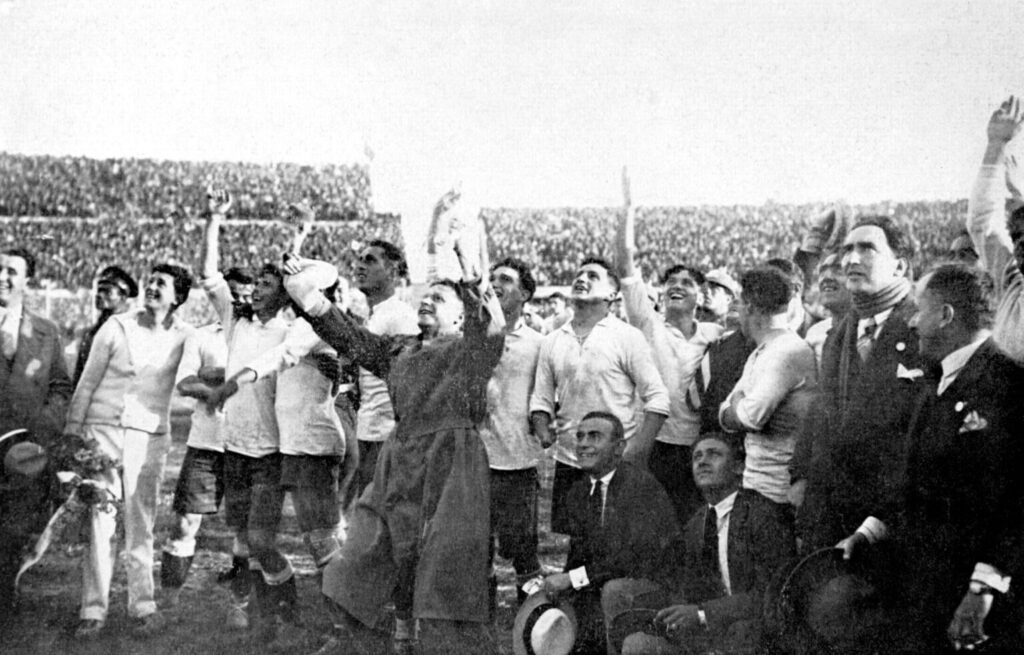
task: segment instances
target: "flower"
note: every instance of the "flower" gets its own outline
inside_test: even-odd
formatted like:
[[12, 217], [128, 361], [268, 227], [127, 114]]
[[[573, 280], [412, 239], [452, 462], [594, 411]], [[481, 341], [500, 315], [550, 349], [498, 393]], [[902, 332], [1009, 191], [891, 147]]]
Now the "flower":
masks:
[[982, 430], [988, 427], [988, 422], [984, 417], [980, 416], [976, 410], [972, 410], [965, 415], [963, 423], [958, 432], [960, 434]]

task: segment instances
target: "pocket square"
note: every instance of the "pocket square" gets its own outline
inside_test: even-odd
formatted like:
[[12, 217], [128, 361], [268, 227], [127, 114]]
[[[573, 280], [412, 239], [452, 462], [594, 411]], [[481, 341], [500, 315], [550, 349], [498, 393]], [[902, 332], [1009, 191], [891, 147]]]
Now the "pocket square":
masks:
[[924, 376], [924, 372], [921, 368], [907, 369], [902, 363], [898, 363], [896, 373], [898, 379], [915, 380]]
[[970, 411], [964, 418], [963, 424], [961, 426], [958, 431], [959, 434], [982, 430], [988, 427], [988, 421], [983, 417], [979, 415], [977, 411]]

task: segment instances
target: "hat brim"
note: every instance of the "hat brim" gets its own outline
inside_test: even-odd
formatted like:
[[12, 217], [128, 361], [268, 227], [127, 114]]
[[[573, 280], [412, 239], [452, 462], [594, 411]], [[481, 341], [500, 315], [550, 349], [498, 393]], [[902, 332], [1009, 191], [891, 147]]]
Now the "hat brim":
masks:
[[520, 607], [515, 618], [512, 633], [513, 651], [514, 655], [547, 655], [543, 653], [535, 653], [530, 644], [528, 630], [544, 610], [550, 608], [556, 608], [565, 613], [570, 622], [574, 639], [579, 630], [575, 611], [571, 603], [563, 597], [552, 599], [545, 592], [541, 591], [529, 596]]

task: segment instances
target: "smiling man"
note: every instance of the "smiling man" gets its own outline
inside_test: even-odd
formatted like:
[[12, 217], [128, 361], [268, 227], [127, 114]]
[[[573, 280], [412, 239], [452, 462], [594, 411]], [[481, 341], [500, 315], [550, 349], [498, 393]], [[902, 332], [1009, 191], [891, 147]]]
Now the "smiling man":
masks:
[[835, 323], [849, 311], [850, 303], [850, 293], [846, 286], [846, 280], [842, 268], [841, 257], [840, 253], [830, 253], [821, 259], [817, 271], [818, 302], [829, 314], [822, 320], [814, 324], [806, 332], [805, 339], [812, 347], [815, 353], [816, 361], [820, 365], [825, 339]]
[[810, 428], [798, 444], [793, 463], [794, 498], [806, 497], [796, 520], [807, 547], [840, 544], [848, 557], [858, 540], [846, 539], [856, 533], [868, 540], [883, 538], [887, 527], [872, 512], [897, 498], [899, 479], [890, 462], [898, 461], [918, 390], [921, 367], [917, 341], [907, 324], [915, 310], [908, 277], [912, 250], [907, 234], [888, 216], [863, 217], [844, 238], [841, 261], [852, 300], [852, 310], [835, 325], [824, 344], [821, 365], [821, 395], [809, 421]]
[[[628, 636], [622, 646], [622, 655], [667, 654], [717, 651], [746, 652], [759, 645], [762, 596], [776, 570], [796, 551], [791, 524], [782, 508], [757, 492], [741, 487], [745, 458], [741, 441], [736, 437], [719, 433], [709, 433], [701, 436], [693, 448], [692, 474], [704, 500], [704, 507], [697, 510], [684, 527], [681, 558], [682, 580], [675, 588], [663, 589], [633, 587], [628, 598], [605, 601], [610, 618], [632, 605], [659, 609], [653, 622], [663, 627], [660, 636], [641, 632]], [[623, 632], [612, 617], [613, 633]]]
[[550, 594], [574, 590], [572, 599], [580, 626], [574, 653], [596, 653], [605, 650], [605, 634], [601, 608], [603, 590], [609, 581], [620, 579], [642, 581], [649, 587], [670, 580], [676, 572], [674, 546], [679, 541], [680, 532], [671, 503], [658, 482], [648, 473], [622, 460], [625, 443], [623, 425], [614, 414], [592, 410], [581, 419], [575, 432], [575, 446], [577, 461], [583, 476], [571, 489], [567, 498], [569, 550], [564, 572], [546, 577], [542, 588]]
[[[627, 444], [624, 456], [642, 468], [647, 468], [651, 445], [669, 413], [669, 395], [655, 364], [650, 347], [639, 330], [609, 315], [609, 304], [618, 291], [619, 281], [611, 265], [601, 258], [587, 258], [580, 265], [571, 288], [574, 315], [571, 321], [543, 338], [530, 407], [534, 431], [546, 446], [557, 441], [555, 478], [552, 496], [552, 530], [564, 533], [568, 526], [565, 498], [572, 485], [584, 476], [576, 462], [574, 435], [580, 420], [590, 411], [609, 411], [623, 423]], [[637, 397], [642, 403], [642, 423], [637, 421], [638, 410]]]
[[701, 420], [696, 388], [691, 390], [697, 369], [710, 344], [722, 336], [724, 329], [718, 323], [699, 322], [696, 317], [698, 308], [703, 301], [702, 289], [706, 280], [702, 271], [682, 264], [670, 265], [661, 275], [662, 292], [659, 311], [649, 296], [635, 259], [636, 245], [628, 236], [635, 233], [635, 210], [630, 204], [621, 215], [617, 232], [617, 260], [622, 276], [621, 284], [626, 316], [629, 323], [641, 331], [652, 349], [658, 371], [669, 392], [669, 415], [657, 435], [649, 459], [650, 470], [669, 494], [681, 523], [687, 519], [701, 502], [689, 471], [692, 445], [700, 432]]
[[[406, 260], [402, 250], [388, 241], [372, 240], [361, 252], [353, 268], [355, 284], [366, 297], [370, 313], [365, 327], [374, 334], [416, 336], [419, 332], [416, 310], [398, 297], [396, 290], [408, 275]], [[356, 433], [359, 452], [359, 464], [355, 480], [352, 487], [355, 497], [359, 496], [372, 479], [381, 447], [395, 425], [394, 412], [385, 382], [360, 366], [359, 371], [359, 406], [356, 417]]]

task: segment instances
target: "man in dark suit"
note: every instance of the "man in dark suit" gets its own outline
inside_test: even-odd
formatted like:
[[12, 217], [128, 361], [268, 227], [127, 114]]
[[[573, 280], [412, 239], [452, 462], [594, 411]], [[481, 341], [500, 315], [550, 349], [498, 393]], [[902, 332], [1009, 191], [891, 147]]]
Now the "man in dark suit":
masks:
[[[745, 456], [740, 438], [722, 433], [701, 435], [693, 450], [693, 475], [706, 503], [686, 524], [681, 549], [681, 577], [672, 588], [642, 590], [619, 588], [631, 597], [625, 602], [605, 598], [605, 608], [612, 626], [610, 642], [627, 631], [612, 616], [632, 607], [660, 608], [648, 630], [629, 635], [623, 643], [622, 653], [675, 653], [683, 649], [711, 650], [755, 647], [759, 640], [762, 596], [774, 572], [796, 553], [792, 525], [783, 507], [755, 491], [741, 488]], [[606, 587], [606, 596], [614, 593]]]
[[908, 435], [902, 510], [889, 521], [893, 526], [891, 539], [898, 552], [901, 570], [897, 579], [906, 631], [899, 646], [909, 652], [939, 652], [950, 647], [973, 647], [986, 640], [986, 626], [998, 637], [986, 651], [1021, 652], [1019, 602], [1007, 595], [1011, 580], [1020, 574], [1024, 494], [1018, 475], [1024, 463], [1024, 371], [996, 347], [991, 337], [993, 283], [987, 272], [960, 264], [946, 264], [923, 277], [917, 288], [917, 311], [910, 323], [917, 333], [921, 354], [933, 372], [918, 398]]
[[572, 600], [577, 614], [579, 629], [574, 651], [578, 653], [602, 652], [605, 648], [605, 634], [601, 611], [601, 591], [608, 581], [619, 578], [667, 582], [674, 575], [676, 558], [671, 547], [681, 539], [673, 507], [665, 491], [651, 474], [621, 459], [625, 445], [623, 425], [612, 413], [590, 411], [580, 422], [576, 435], [576, 452], [580, 467], [587, 475], [569, 491], [567, 499], [570, 546], [564, 572], [546, 577], [542, 589], [550, 594], [576, 590]]
[[897, 499], [900, 481], [891, 462], [902, 460], [903, 442], [923, 376], [917, 341], [907, 324], [915, 310], [908, 277], [912, 248], [907, 234], [887, 216], [863, 217], [845, 237], [842, 252], [842, 264], [852, 299], [852, 311], [839, 320], [826, 339], [822, 353], [819, 398], [793, 457], [791, 499], [798, 508], [798, 532], [806, 549], [834, 545], [855, 532], [870, 540], [883, 538], [887, 527], [872, 513]]
[[[25, 291], [35, 269], [35, 258], [27, 250], [16, 248], [0, 253], [0, 436], [13, 430], [26, 429], [28, 434], [13, 439], [29, 439], [44, 447], [53, 444], [63, 430], [65, 415], [72, 388], [63, 357], [63, 350], [57, 326], [23, 308]], [[20, 550], [34, 534], [42, 530], [48, 518], [50, 479], [45, 469], [30, 478], [0, 468], [0, 621], [10, 613], [14, 597], [13, 583], [20, 561]]]

